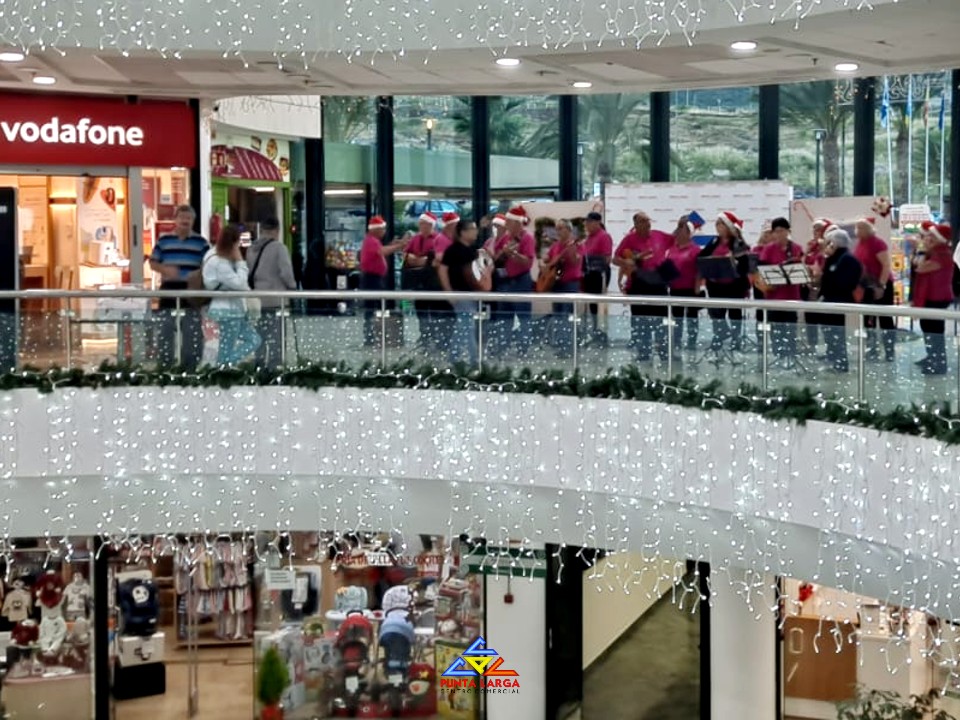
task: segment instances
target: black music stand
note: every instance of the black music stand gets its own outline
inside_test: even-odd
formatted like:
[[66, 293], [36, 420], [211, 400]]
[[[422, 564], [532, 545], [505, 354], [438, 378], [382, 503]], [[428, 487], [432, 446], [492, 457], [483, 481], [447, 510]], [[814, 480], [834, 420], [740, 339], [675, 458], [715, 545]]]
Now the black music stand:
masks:
[[[759, 265], [756, 272], [767, 286], [774, 287], [782, 287], [802, 285], [809, 285], [813, 280], [809, 269], [805, 264], [798, 262], [791, 262], [778, 265]], [[794, 353], [785, 358], [785, 364], [776, 363], [777, 366], [787, 370], [791, 370], [803, 375], [808, 375], [808, 370], [798, 355]]]

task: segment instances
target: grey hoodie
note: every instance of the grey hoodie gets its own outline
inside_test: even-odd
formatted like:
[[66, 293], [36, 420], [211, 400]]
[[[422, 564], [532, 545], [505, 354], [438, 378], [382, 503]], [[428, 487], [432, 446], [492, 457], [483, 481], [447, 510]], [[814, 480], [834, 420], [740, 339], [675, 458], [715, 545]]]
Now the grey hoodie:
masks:
[[[249, 277], [251, 287], [256, 290], [267, 290], [288, 291], [297, 289], [291, 260], [286, 247], [278, 239], [258, 238], [250, 247], [247, 253], [247, 263], [250, 273]], [[275, 308], [280, 306], [280, 299], [263, 299], [262, 308]], [[262, 252], [264, 257], [259, 259]], [[254, 266], [257, 270], [254, 275]]]

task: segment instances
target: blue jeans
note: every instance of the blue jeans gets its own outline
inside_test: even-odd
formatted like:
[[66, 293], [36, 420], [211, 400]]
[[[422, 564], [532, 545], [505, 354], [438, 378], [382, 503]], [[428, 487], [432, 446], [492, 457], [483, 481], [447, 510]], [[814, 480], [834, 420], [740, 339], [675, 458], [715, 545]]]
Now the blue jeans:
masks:
[[456, 363], [465, 354], [466, 360], [472, 367], [478, 365], [478, 345], [476, 323], [474, 316], [478, 310], [477, 303], [466, 301], [460, 301], [452, 303], [455, 318], [453, 331], [449, 344], [449, 358], [452, 363]]
[[245, 315], [234, 316], [217, 318], [219, 333], [218, 365], [236, 365], [258, 348], [261, 343], [261, 337], [254, 329]]
[[[530, 343], [530, 328], [531, 304], [527, 302], [495, 302], [492, 311], [491, 345], [494, 352], [503, 353], [515, 342], [516, 348], [521, 355], [528, 351]], [[533, 280], [528, 272], [513, 278], [507, 278], [496, 281], [496, 291], [507, 293], [530, 293], [533, 289]], [[514, 331], [514, 316], [519, 320], [519, 329]]]

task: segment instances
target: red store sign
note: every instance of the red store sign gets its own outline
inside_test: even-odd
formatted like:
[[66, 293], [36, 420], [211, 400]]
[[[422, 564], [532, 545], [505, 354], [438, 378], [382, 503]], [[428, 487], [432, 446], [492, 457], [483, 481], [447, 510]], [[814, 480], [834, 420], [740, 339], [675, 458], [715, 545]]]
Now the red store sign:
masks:
[[197, 128], [193, 112], [186, 102], [146, 101], [130, 103], [123, 99], [77, 96], [12, 94], [0, 94], [0, 165], [36, 165], [142, 167], [193, 167], [196, 163]]

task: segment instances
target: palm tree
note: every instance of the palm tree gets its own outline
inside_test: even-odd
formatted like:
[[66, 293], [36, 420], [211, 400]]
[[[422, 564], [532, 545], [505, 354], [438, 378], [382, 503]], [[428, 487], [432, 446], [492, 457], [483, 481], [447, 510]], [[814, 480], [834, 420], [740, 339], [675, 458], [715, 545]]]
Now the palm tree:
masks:
[[840, 99], [841, 83], [829, 81], [819, 81], [781, 86], [781, 117], [802, 126], [826, 131], [823, 141], [824, 195], [828, 197], [840, 196], [840, 137], [846, 120], [852, 113], [852, 106], [841, 104]]
[[589, 139], [591, 145], [592, 165], [592, 177], [596, 178], [602, 175], [612, 178], [615, 174], [618, 145], [627, 128], [627, 122], [642, 100], [642, 95], [605, 94], [583, 96], [579, 101], [579, 110], [581, 114], [580, 136]]
[[[526, 156], [527, 120], [522, 110], [525, 102], [524, 98], [514, 97], [495, 97], [489, 99], [489, 120], [488, 133], [491, 155]], [[471, 98], [458, 97], [449, 117], [453, 120], [456, 137], [466, 143], [468, 147], [472, 137], [472, 119]]]

